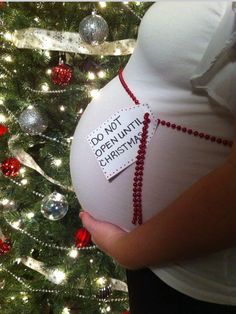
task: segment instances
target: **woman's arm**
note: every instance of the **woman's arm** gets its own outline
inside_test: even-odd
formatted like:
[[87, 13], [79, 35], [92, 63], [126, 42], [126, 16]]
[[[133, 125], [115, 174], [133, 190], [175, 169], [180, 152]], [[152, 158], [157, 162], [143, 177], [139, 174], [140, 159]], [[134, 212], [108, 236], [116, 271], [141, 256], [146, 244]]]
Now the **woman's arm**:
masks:
[[236, 145], [234, 144], [231, 154], [224, 164], [214, 170], [194, 184], [171, 204], [142, 225], [129, 233], [122, 232], [120, 228], [117, 228], [113, 225], [91, 219], [86, 215], [82, 218], [86, 228], [90, 231], [96, 244], [109, 255], [116, 259], [122, 265], [131, 269], [136, 269], [148, 266], [160, 266], [165, 265], [170, 262], [174, 262], [204, 255], [236, 245]]

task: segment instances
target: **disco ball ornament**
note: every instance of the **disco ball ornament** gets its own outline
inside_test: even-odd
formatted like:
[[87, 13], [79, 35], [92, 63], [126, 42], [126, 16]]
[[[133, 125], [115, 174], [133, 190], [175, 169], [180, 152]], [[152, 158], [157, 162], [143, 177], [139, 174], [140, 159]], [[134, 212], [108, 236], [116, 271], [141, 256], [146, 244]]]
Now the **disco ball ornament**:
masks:
[[11, 177], [16, 177], [19, 173], [20, 167], [21, 169], [21, 164], [18, 159], [14, 158], [15, 157], [10, 157], [2, 162], [1, 166], [1, 170], [4, 175], [4, 176]]
[[92, 12], [92, 14], [86, 17], [80, 22], [79, 29], [79, 33], [83, 40], [87, 43], [93, 45], [98, 45], [102, 43], [106, 40], [107, 37], [109, 32], [108, 27], [108, 25], [104, 18], [99, 15], [96, 14], [96, 12]]
[[43, 133], [47, 128], [48, 125], [47, 120], [38, 110], [35, 106], [30, 106], [22, 112], [19, 118], [19, 122], [20, 126], [23, 131], [32, 135]]
[[53, 193], [43, 198], [41, 206], [41, 211], [44, 217], [50, 220], [55, 221], [61, 219], [65, 216], [68, 211], [68, 203], [64, 195], [61, 194], [57, 192], [53, 192]]
[[63, 63], [60, 64], [52, 69], [51, 78], [52, 82], [57, 85], [64, 86], [68, 85], [70, 82], [72, 78], [72, 71], [71, 67]]

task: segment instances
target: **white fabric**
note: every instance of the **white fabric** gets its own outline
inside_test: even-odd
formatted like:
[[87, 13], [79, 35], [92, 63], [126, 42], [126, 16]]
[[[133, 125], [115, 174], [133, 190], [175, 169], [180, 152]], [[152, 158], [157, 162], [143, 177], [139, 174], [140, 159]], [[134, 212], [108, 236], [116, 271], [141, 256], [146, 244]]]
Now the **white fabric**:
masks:
[[[140, 24], [138, 39], [134, 52], [124, 70], [124, 77], [131, 89], [140, 101], [149, 104], [153, 112], [160, 118], [213, 135], [219, 136], [232, 140], [234, 133], [234, 117], [228, 103], [209, 101], [208, 97], [192, 91], [192, 84], [197, 91], [199, 89], [195, 81], [206, 67], [198, 68], [204, 57], [212, 38], [216, 36], [224, 16], [232, 7], [231, 2], [199, 1], [160, 1], [151, 6]], [[96, 218], [114, 223], [129, 231], [136, 228], [132, 223], [132, 184], [135, 166], [131, 165], [111, 182], [106, 180], [86, 140], [86, 136], [119, 109], [134, 105], [116, 77], [100, 91], [100, 96], [88, 105], [76, 129], [71, 149], [71, 174], [74, 187], [82, 207], [90, 212]], [[143, 216], [145, 221], [165, 208], [196, 181], [224, 162], [230, 152], [230, 148], [219, 145], [163, 127], [159, 126], [148, 148], [145, 164], [143, 194]], [[218, 303], [236, 305], [236, 249], [232, 248], [206, 257], [179, 264], [173, 264], [163, 268], [152, 268], [153, 272], [172, 287], [195, 298]], [[229, 19], [233, 19], [233, 15], [229, 12]], [[228, 39], [229, 31], [224, 36]]]

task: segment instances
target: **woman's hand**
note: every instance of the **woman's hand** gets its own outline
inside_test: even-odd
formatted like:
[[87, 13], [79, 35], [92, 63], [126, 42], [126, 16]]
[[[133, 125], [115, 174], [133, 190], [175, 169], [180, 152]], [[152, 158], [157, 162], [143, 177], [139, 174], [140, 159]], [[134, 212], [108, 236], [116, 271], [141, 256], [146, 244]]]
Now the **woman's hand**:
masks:
[[114, 259], [122, 266], [126, 268], [133, 269], [132, 265], [127, 265], [126, 259], [128, 252], [126, 245], [126, 241], [128, 233], [119, 227], [113, 224], [106, 222], [97, 220], [90, 215], [86, 212], [81, 212], [79, 216], [85, 228], [90, 232], [92, 237], [92, 241], [103, 251]]

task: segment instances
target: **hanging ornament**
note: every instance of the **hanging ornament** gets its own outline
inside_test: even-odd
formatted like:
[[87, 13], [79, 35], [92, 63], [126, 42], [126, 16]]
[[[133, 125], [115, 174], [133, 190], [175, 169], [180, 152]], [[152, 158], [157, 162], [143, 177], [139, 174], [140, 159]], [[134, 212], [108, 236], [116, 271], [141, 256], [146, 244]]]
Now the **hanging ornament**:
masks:
[[4, 239], [0, 239], [0, 255], [3, 255], [8, 253], [11, 249], [12, 245], [10, 240], [8, 239], [2, 240]]
[[8, 131], [8, 127], [4, 126], [6, 125], [0, 124], [0, 136], [1, 136], [5, 135]]
[[130, 312], [129, 311], [125, 311], [120, 314], [130, 314]]
[[45, 131], [48, 125], [46, 119], [34, 106], [30, 105], [29, 107], [22, 112], [19, 118], [19, 122], [20, 126], [23, 131], [32, 135], [41, 133]]
[[41, 211], [44, 217], [48, 219], [53, 221], [58, 220], [64, 217], [66, 214], [68, 210], [68, 203], [64, 195], [61, 194], [57, 192], [53, 192], [53, 193], [43, 198], [41, 206]]
[[14, 158], [15, 157], [11, 157], [7, 159], [1, 164], [1, 169], [3, 174], [8, 177], [13, 177], [17, 176], [21, 167], [21, 165], [18, 159]]
[[75, 243], [77, 248], [85, 247], [90, 245], [92, 243], [91, 239], [91, 235], [88, 231], [88, 230], [82, 227], [83, 228], [78, 229], [75, 235]]
[[95, 282], [97, 288], [97, 292], [96, 294], [97, 298], [102, 299], [106, 299], [111, 295], [112, 291], [112, 284], [110, 280], [104, 277], [99, 277]]
[[106, 40], [107, 37], [109, 32], [108, 27], [108, 25], [104, 18], [99, 15], [98, 16], [94, 10], [92, 14], [86, 17], [80, 22], [79, 29], [79, 33], [83, 40], [89, 44], [94, 45], [98, 45], [102, 43]]
[[58, 65], [52, 69], [51, 78], [52, 82], [57, 85], [63, 86], [67, 86], [70, 82], [72, 78], [72, 71], [71, 67], [65, 64], [61, 61], [60, 60], [59, 65]]

